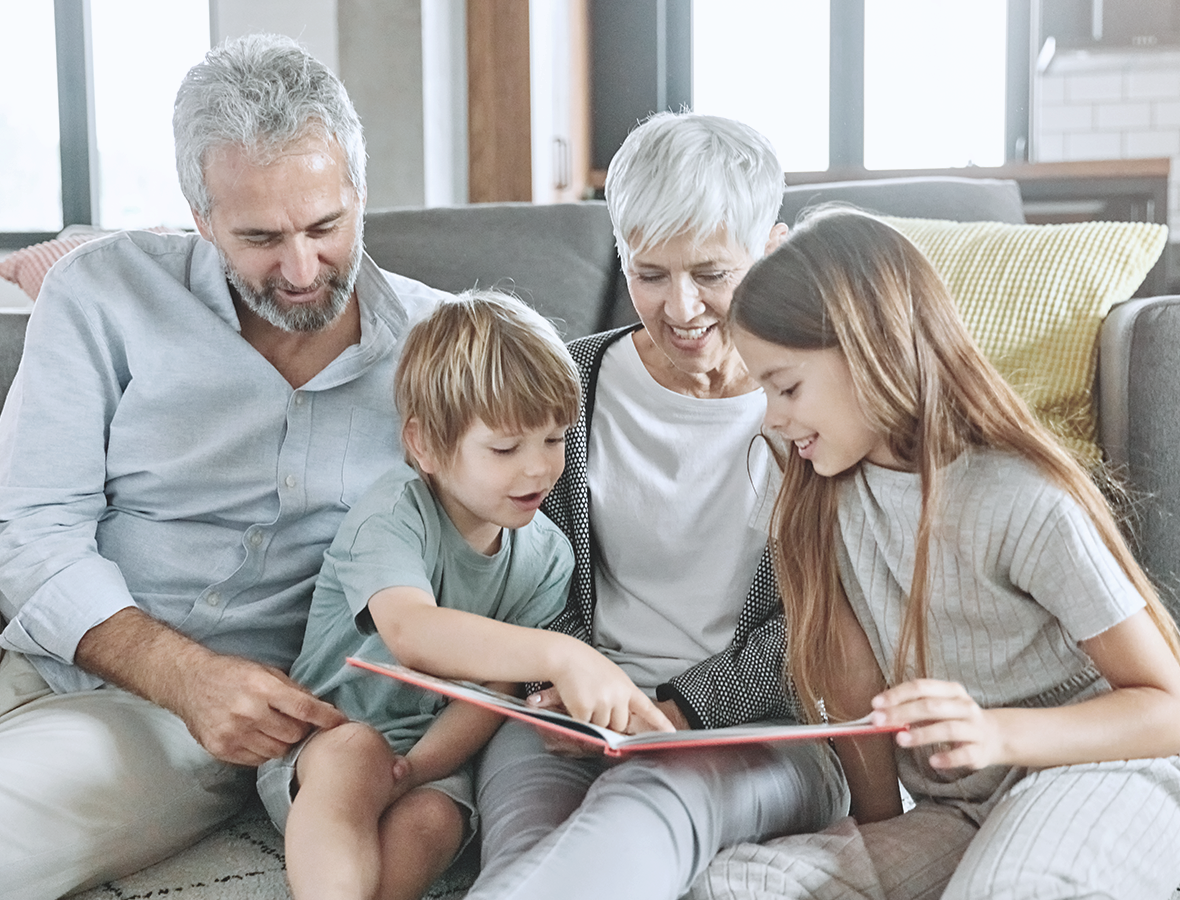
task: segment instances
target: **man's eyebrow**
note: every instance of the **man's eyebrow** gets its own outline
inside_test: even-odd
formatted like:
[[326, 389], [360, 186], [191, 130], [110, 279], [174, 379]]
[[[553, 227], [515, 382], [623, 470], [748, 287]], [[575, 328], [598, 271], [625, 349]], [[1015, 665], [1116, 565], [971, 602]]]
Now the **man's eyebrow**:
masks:
[[[233, 235], [243, 237], [268, 237], [281, 235], [282, 231], [260, 228], [243, 227], [230, 230]], [[300, 231], [313, 231], [335, 223], [345, 215], [346, 211], [342, 209], [324, 216], [302, 229]]]

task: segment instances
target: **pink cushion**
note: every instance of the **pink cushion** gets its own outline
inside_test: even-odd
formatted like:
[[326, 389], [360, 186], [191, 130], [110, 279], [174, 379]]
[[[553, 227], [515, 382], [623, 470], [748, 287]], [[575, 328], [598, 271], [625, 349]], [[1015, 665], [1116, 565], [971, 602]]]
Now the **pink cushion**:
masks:
[[17, 284], [29, 297], [35, 300], [47, 271], [55, 262], [71, 250], [95, 238], [102, 236], [103, 232], [97, 231], [93, 233], [79, 234], [63, 238], [57, 238], [23, 248], [0, 260], [0, 277]]

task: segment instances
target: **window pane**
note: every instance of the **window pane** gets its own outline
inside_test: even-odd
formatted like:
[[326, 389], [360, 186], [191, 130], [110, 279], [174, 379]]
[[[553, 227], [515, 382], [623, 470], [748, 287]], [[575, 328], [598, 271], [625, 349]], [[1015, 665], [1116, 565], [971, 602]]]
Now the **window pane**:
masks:
[[59, 231], [62, 227], [60, 158], [56, 58], [53, 3], [22, 0], [0, 0], [0, 19], [4, 20], [7, 39], [0, 54], [0, 83], [6, 86], [0, 94], [0, 231]]
[[960, 167], [970, 165], [995, 166], [1004, 163], [1005, 115], [1006, 0], [973, 0], [969, 3], [940, 0], [865, 0], [865, 107], [864, 158], [867, 169]]
[[201, 59], [210, 46], [208, 0], [91, 0], [99, 201], [96, 223], [105, 228], [151, 227], [158, 225], [192, 227], [191, 215], [177, 183], [171, 123], [175, 93], [187, 70]]
[[770, 138], [786, 171], [827, 170], [829, 155], [828, 127], [829, 3], [825, 0], [694, 0], [692, 11], [693, 106], [696, 112], [727, 116], [747, 123]]

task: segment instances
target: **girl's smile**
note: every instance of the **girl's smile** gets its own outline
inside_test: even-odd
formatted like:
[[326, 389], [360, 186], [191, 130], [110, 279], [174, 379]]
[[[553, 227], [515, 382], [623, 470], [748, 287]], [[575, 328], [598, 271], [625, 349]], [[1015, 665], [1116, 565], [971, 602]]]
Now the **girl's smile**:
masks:
[[864, 460], [890, 468], [903, 468], [889, 450], [883, 436], [871, 427], [856, 396], [849, 368], [839, 349], [800, 350], [768, 342], [739, 328], [734, 330], [734, 341], [751, 374], [766, 392], [767, 405], [763, 426], [794, 444], [799, 457], [810, 462], [818, 475], [836, 476]]

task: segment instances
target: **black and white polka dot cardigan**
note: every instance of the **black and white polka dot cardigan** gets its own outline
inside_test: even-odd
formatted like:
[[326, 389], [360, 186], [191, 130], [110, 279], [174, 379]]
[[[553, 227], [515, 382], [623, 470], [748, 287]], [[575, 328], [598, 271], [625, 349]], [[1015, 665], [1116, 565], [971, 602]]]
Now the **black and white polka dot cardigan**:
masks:
[[[657, 689], [658, 700], [674, 699], [694, 728], [726, 726], [770, 718], [790, 717], [796, 711], [794, 691], [786, 685], [783, 673], [786, 629], [769, 552], [764, 552], [738, 621], [733, 640], [724, 651], [697, 664]], [[590, 643], [596, 596], [593, 568], [597, 555], [589, 523], [589, 491], [587, 470], [589, 424], [593, 414], [597, 379], [602, 359], [608, 347], [634, 330], [634, 326], [577, 339], [568, 346], [581, 374], [584, 399], [582, 416], [566, 437], [566, 469], [544, 504], [543, 511], [568, 535], [575, 553], [575, 567], [569, 602], [550, 627]]]

